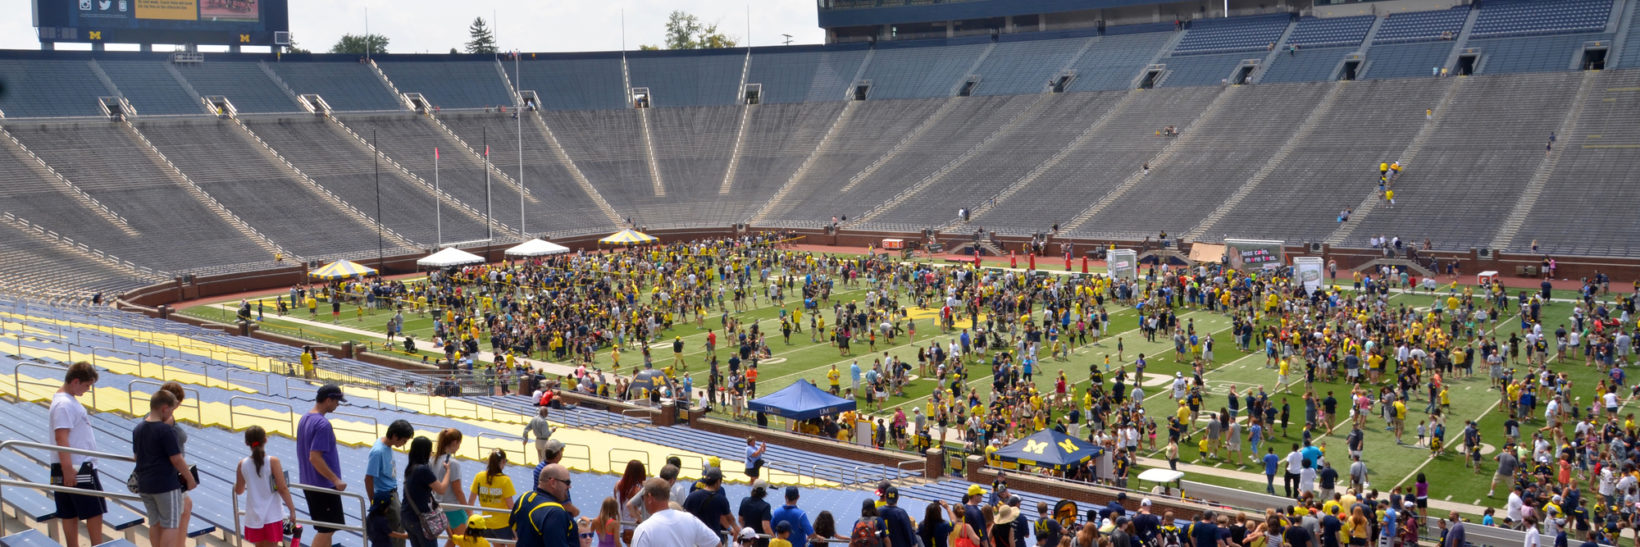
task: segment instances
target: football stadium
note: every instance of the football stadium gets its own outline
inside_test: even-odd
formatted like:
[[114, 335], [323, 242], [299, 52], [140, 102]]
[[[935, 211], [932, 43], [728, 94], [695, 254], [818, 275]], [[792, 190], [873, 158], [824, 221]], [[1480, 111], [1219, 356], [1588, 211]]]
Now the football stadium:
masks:
[[824, 44], [580, 52], [310, 53], [294, 48], [287, 0], [30, 0], [41, 48], [0, 52], [0, 545], [739, 547], [1245, 547], [1622, 545], [1640, 530], [1640, 428], [1630, 378], [1640, 324], [1640, 28], [1638, 0], [1227, 0], [820, 0], [813, 8]]

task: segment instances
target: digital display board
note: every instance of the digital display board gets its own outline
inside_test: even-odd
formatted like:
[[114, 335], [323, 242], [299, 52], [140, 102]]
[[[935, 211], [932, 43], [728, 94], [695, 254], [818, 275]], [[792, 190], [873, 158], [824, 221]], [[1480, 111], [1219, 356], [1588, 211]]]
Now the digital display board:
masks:
[[288, 31], [288, 0], [34, 0], [35, 22], [41, 42], [149, 43], [213, 45], [275, 45], [276, 34], [282, 35]]
[[1275, 269], [1285, 265], [1284, 248], [1284, 241], [1226, 239], [1224, 242], [1231, 267], [1239, 269]]

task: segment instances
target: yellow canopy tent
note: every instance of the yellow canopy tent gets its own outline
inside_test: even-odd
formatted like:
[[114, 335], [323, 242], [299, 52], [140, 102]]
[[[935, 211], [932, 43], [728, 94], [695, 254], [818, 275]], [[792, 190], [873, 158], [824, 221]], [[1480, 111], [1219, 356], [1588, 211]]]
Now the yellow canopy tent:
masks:
[[659, 239], [631, 229], [626, 229], [607, 237], [599, 240], [599, 243], [615, 245], [629, 245], [655, 242]]
[[328, 280], [343, 279], [374, 274], [377, 270], [346, 260], [341, 260], [326, 265], [318, 269], [309, 272], [310, 277]]

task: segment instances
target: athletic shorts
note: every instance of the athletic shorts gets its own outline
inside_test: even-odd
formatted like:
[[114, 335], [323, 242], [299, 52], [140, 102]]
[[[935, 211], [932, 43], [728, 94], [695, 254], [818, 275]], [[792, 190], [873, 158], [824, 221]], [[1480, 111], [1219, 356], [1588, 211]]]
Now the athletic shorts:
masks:
[[284, 538], [283, 533], [283, 521], [278, 521], [258, 527], [254, 527], [246, 526], [243, 532], [244, 540], [253, 543], [275, 543], [282, 542]]
[[[304, 491], [310, 517], [312, 521], [339, 524], [344, 524], [343, 506], [340, 496], [324, 492], [310, 491]], [[315, 533], [331, 533], [338, 530], [334, 528], [315, 525]]]
[[[106, 498], [66, 493], [57, 493], [53, 495], [56, 508], [56, 517], [64, 519], [86, 519], [100, 516], [107, 512]], [[76, 488], [89, 490], [104, 491], [93, 463], [88, 461], [82, 464], [76, 475]], [[51, 464], [50, 469], [50, 481], [54, 486], [63, 484], [60, 464]]]
[[147, 493], [139, 494], [144, 507], [148, 525], [152, 527], [167, 528], [176, 528], [180, 526], [184, 503], [184, 491], [181, 487], [169, 491], [151, 494]]

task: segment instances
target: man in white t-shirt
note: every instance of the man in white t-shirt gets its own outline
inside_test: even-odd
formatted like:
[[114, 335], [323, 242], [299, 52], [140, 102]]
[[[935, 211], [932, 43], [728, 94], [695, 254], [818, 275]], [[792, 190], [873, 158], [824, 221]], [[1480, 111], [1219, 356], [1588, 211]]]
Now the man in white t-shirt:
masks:
[[[58, 446], [87, 450], [97, 450], [96, 444], [86, 408], [76, 399], [91, 390], [98, 379], [98, 373], [92, 364], [82, 361], [70, 366], [60, 389], [54, 394], [49, 411], [49, 426], [53, 433], [53, 443]], [[54, 497], [65, 546], [78, 547], [78, 526], [83, 520], [89, 533], [90, 546], [104, 543], [102, 515], [107, 511], [105, 498], [57, 492]], [[94, 457], [59, 451], [56, 463], [51, 463], [50, 474], [51, 484], [97, 491], [102, 491]]]
[[651, 514], [634, 530], [631, 547], [716, 547], [721, 541], [707, 526], [692, 514], [671, 508], [670, 499], [670, 486], [664, 479], [652, 478], [645, 481], [641, 496], [645, 508]]
[[1524, 504], [1521, 495], [1521, 488], [1517, 485], [1509, 494], [1506, 506], [1506, 517], [1513, 523], [1519, 523], [1522, 519], [1522, 508]]

